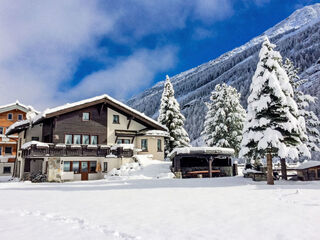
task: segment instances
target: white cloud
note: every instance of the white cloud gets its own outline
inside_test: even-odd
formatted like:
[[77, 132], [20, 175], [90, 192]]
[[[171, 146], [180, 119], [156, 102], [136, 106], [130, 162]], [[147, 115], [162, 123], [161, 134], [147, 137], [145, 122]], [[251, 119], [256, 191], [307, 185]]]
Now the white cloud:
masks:
[[18, 99], [25, 103], [34, 105], [39, 108], [45, 108], [48, 104], [52, 105], [54, 101], [63, 102], [62, 99], [54, 99], [58, 86], [63, 82], [68, 80], [72, 75], [79, 57], [83, 56], [95, 48], [95, 44], [98, 38], [112, 29], [116, 16], [107, 15], [99, 10], [99, 6], [93, 1], [75, 1], [71, 0], [65, 1], [40, 1], [1, 1], [0, 8], [0, 75], [1, 87], [7, 90], [1, 91], [0, 102], [5, 103]]
[[64, 94], [64, 98], [79, 99], [93, 96], [105, 93], [109, 94], [123, 100], [127, 98], [132, 91], [137, 91], [149, 85], [155, 74], [155, 73], [164, 71], [173, 66], [176, 61], [175, 57], [176, 49], [173, 47], [166, 47], [153, 50], [142, 49], [137, 51], [132, 55], [124, 59], [119, 60], [114, 66], [91, 74], [85, 78], [75, 87]]
[[102, 51], [97, 45], [102, 38], [108, 38], [118, 42], [125, 41], [129, 46], [133, 40], [133, 46], [142, 36], [185, 28], [187, 21], [199, 21], [208, 24], [232, 15], [232, 7], [231, 0], [202, 0], [188, 1], [178, 0], [174, 1], [170, 0], [155, 1], [145, 0], [111, 1], [89, 0], [58, 0], [54, 1], [38, 0], [27, 0], [23, 1], [2, 0], [0, 4], [0, 81], [1, 87], [0, 104], [11, 102], [17, 99], [26, 104], [31, 104], [40, 109], [100, 93], [109, 91], [114, 97], [126, 98], [130, 94], [150, 85], [156, 73], [166, 71], [174, 66], [177, 49], [169, 46], [170, 42], [165, 43], [163, 47], [152, 50], [144, 49], [133, 49], [130, 56], [115, 59], [112, 66], [94, 73], [86, 77], [76, 86], [65, 92], [61, 92], [61, 86], [69, 86], [78, 64], [81, 59], [90, 56], [95, 56], [102, 59], [109, 59], [113, 57], [108, 55], [108, 51]]

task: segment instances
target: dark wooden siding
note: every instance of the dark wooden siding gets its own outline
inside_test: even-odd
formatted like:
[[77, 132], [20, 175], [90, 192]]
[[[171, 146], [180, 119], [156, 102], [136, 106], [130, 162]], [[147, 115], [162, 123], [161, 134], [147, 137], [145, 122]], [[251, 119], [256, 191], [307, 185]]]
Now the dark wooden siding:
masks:
[[[47, 120], [44, 124], [43, 131], [43, 136], [50, 135], [49, 142], [58, 143], [64, 143], [65, 139], [65, 134], [77, 134], [98, 135], [98, 144], [105, 144], [107, 141], [107, 115], [106, 108], [101, 104], [97, 105], [93, 106], [72, 112], [67, 113]], [[90, 112], [90, 121], [82, 121], [82, 112]]]
[[43, 142], [52, 143], [52, 132], [53, 128], [52, 123], [53, 123], [53, 119], [46, 119], [43, 123], [42, 138]]

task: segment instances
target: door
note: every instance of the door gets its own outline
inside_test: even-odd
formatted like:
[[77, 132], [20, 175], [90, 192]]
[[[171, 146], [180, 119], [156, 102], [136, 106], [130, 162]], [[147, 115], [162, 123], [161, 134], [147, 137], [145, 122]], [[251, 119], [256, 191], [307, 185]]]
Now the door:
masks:
[[88, 180], [88, 162], [81, 162], [81, 180]]
[[30, 162], [30, 173], [33, 174], [42, 174], [42, 166], [43, 160], [41, 159], [42, 160], [38, 159], [32, 159]]

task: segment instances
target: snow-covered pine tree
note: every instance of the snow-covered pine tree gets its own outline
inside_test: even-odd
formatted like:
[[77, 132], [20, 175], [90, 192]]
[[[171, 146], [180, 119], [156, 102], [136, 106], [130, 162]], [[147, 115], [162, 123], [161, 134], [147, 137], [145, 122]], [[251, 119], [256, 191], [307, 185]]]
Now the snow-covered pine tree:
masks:
[[276, 156], [282, 158], [288, 157], [294, 159], [298, 158], [300, 152], [304, 152], [305, 155], [311, 155], [303, 141], [305, 138], [302, 119], [298, 117], [298, 109], [297, 105], [293, 99], [293, 90], [289, 82], [289, 79], [285, 71], [281, 66], [282, 60], [280, 53], [273, 50], [276, 46], [270, 43], [267, 36], [262, 45], [259, 55], [259, 60], [255, 74], [254, 74], [250, 88], [250, 94], [248, 98], [248, 112], [244, 126], [243, 135], [241, 146], [240, 156], [252, 159], [260, 159], [267, 156], [267, 163], [268, 173], [267, 178], [268, 184], [273, 184], [272, 167], [272, 156]]
[[298, 74], [298, 69], [294, 67], [293, 63], [290, 59], [286, 58], [284, 62], [283, 67], [287, 73], [294, 92], [294, 98], [297, 104], [299, 113], [300, 116], [304, 117], [306, 126], [305, 133], [308, 137], [305, 142], [310, 151], [320, 152], [320, 134], [318, 129], [320, 128], [320, 122], [318, 118], [313, 111], [309, 110], [309, 106], [315, 103], [317, 99], [311, 95], [305, 94], [300, 90], [300, 86], [308, 81], [305, 79], [301, 80]]
[[181, 114], [179, 104], [174, 96], [174, 90], [169, 77], [167, 74], [166, 79], [164, 86], [164, 90], [162, 95], [160, 107], [159, 112], [158, 122], [167, 127], [169, 132], [170, 137], [166, 143], [166, 153], [170, 152], [177, 147], [181, 147], [190, 146], [190, 140], [188, 134], [183, 127], [185, 119], [183, 115]]
[[246, 113], [240, 103], [240, 95], [236, 89], [223, 83], [222, 85], [216, 85], [215, 90], [211, 93], [210, 102], [207, 103], [208, 111], [205, 118], [204, 129], [202, 133], [204, 136], [205, 141], [208, 146], [229, 147], [234, 149], [237, 156], [240, 149], [240, 145], [242, 138], [242, 131]]

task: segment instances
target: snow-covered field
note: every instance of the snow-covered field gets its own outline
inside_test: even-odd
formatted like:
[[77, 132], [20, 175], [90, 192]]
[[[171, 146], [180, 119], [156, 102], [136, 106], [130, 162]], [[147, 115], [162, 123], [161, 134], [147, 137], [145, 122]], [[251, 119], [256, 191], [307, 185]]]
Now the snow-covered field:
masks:
[[169, 163], [154, 161], [154, 165], [145, 159], [142, 167], [134, 166], [130, 171], [130, 166], [122, 171], [126, 176], [113, 176], [103, 180], [86, 182], [52, 183], [33, 184], [26, 182], [0, 182], [0, 239], [10, 240], [23, 239], [56, 239], [62, 240], [85, 239], [197, 239], [284, 239], [318, 239], [320, 235], [319, 221], [320, 211], [320, 182], [282, 182], [277, 181], [275, 186], [267, 186], [265, 182], [259, 183], [239, 177], [204, 179], [171, 179], [168, 173]]

